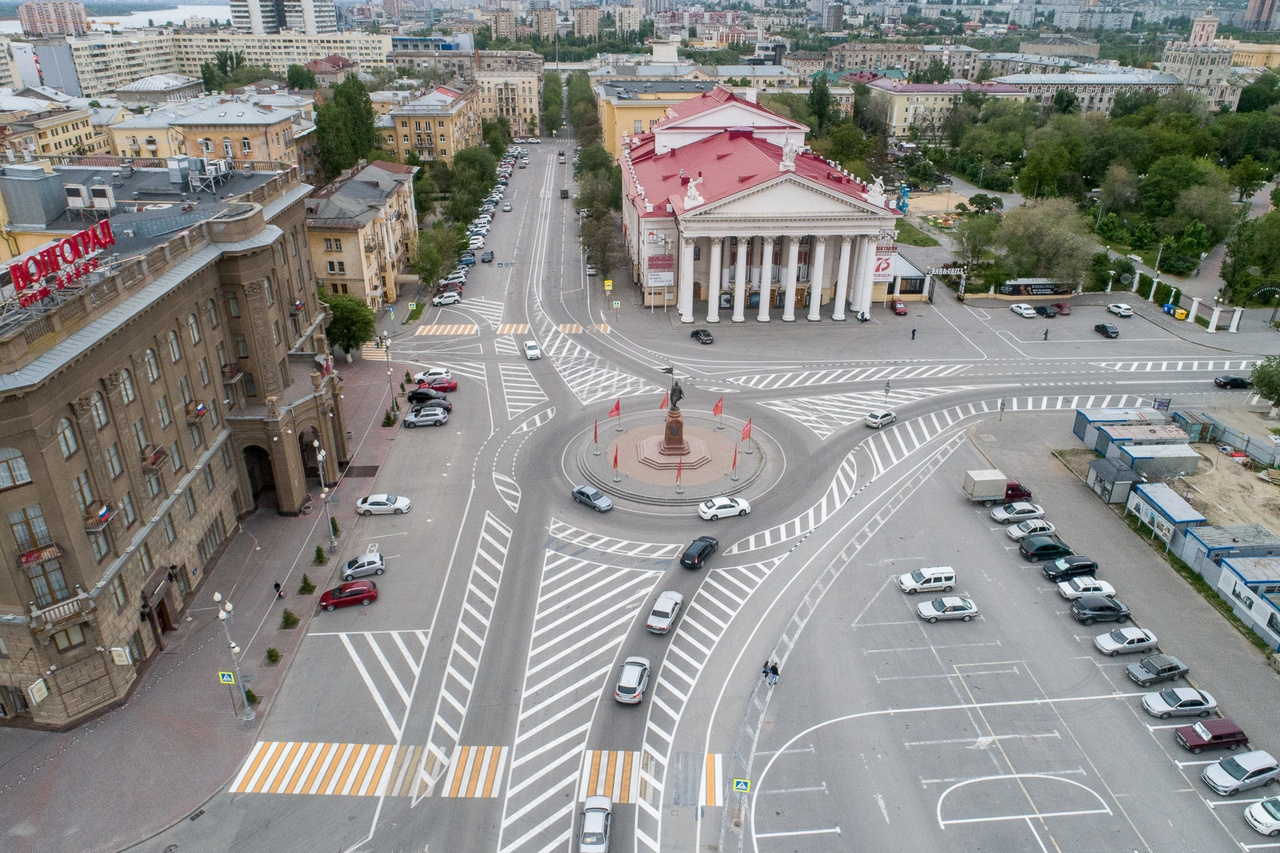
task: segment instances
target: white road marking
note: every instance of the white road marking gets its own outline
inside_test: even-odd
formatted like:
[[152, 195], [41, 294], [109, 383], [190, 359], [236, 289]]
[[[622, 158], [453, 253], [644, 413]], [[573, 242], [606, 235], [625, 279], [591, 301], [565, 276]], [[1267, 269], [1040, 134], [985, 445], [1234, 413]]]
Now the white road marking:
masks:
[[822, 829], [782, 831], [767, 833], [755, 833], [754, 837], [758, 839], [764, 838], [785, 837], [820, 835], [826, 835], [830, 834], [841, 835], [840, 827], [838, 825], [834, 827]]
[[1016, 734], [987, 736], [921, 741], [903, 742], [905, 747], [928, 745], [967, 744], [974, 744], [980, 742], [991, 742], [1009, 739], [1029, 739], [1050, 738], [1061, 739], [1061, 734], [1056, 731], [1047, 733], [1031, 734]]

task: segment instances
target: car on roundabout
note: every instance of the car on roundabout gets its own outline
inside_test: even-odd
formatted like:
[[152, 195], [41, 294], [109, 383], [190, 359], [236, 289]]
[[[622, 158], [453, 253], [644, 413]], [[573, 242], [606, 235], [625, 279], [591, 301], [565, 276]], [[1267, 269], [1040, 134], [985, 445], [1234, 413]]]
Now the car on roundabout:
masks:
[[698, 505], [698, 515], [705, 520], [717, 520], [726, 516], [746, 516], [751, 510], [749, 502], [745, 499], [726, 496], [717, 496], [706, 500]]
[[571, 495], [575, 501], [588, 506], [599, 512], [606, 512], [613, 508], [613, 501], [599, 489], [588, 485], [576, 485], [572, 490]]
[[970, 599], [957, 596], [946, 596], [929, 601], [923, 602], [917, 605], [918, 616], [930, 623], [935, 623], [941, 620], [960, 620], [968, 623], [977, 615], [978, 611], [975, 603]]
[[612, 803], [609, 797], [601, 795], [594, 795], [586, 797], [581, 816], [577, 853], [608, 853], [610, 844]]
[[412, 505], [410, 499], [406, 497], [382, 493], [384, 494], [372, 494], [356, 501], [356, 513], [367, 517], [376, 514], [390, 514], [399, 515], [410, 511]]
[[527, 360], [537, 360], [542, 358], [542, 352], [537, 341], [531, 340], [523, 341], [523, 351]]
[[699, 569], [706, 565], [706, 561], [718, 550], [718, 540], [709, 536], [695, 538], [682, 554], [679, 561], [682, 566], [689, 569]]

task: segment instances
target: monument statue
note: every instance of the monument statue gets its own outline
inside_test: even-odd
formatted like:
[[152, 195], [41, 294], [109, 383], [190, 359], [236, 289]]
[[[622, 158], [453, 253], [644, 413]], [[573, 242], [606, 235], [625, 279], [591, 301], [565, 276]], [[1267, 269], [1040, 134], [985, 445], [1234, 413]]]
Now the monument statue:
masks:
[[695, 179], [688, 181], [686, 196], [684, 201], [684, 205], [686, 209], [694, 207], [703, 204], [705, 200], [698, 190], [698, 185], [702, 183], [704, 179], [701, 174]]
[[875, 176], [873, 185], [867, 187], [866, 192], [866, 198], [869, 203], [876, 206], [884, 206], [886, 199], [883, 177]]
[[674, 410], [678, 410], [679, 406], [679, 402], [683, 399], [684, 395], [683, 389], [678, 380], [674, 380], [670, 395], [670, 409]]
[[794, 171], [796, 158], [800, 150], [800, 146], [787, 133], [782, 148], [782, 160], [780, 164], [780, 171]]

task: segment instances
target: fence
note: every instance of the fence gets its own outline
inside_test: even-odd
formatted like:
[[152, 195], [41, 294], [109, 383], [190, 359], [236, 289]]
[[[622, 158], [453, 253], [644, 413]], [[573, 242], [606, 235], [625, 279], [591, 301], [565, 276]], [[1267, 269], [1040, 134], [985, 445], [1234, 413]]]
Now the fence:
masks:
[[1245, 453], [1255, 462], [1264, 467], [1276, 467], [1280, 460], [1280, 446], [1270, 438], [1261, 438], [1245, 434], [1224, 424], [1206, 413], [1199, 413], [1212, 424], [1209, 438], [1212, 443], [1229, 446], [1234, 449]]

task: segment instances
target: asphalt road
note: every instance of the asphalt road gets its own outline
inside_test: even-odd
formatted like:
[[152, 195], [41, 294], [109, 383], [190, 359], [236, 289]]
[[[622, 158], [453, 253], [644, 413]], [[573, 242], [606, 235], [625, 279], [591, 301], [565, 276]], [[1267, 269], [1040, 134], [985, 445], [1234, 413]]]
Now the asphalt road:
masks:
[[[473, 268], [461, 305], [430, 309], [392, 343], [393, 360], [449, 367], [460, 382], [448, 425], [398, 432], [376, 487], [414, 499], [409, 515], [355, 519], [343, 505], [334, 511], [388, 561], [377, 604], [316, 617], [253, 754], [198, 822], [185, 822], [146, 846], [158, 850], [562, 851], [571, 849], [583, 796], [603, 792], [615, 800], [613, 850], [815, 851], [963, 847], [998, 850], [1222, 850], [1259, 842], [1238, 816], [1249, 795], [1219, 803], [1196, 778], [1203, 763], [1172, 747], [1169, 725], [1145, 717], [1119, 660], [1100, 657], [1089, 643], [1106, 626], [1077, 626], [1053, 586], [1019, 558], [1002, 528], [959, 495], [964, 469], [997, 465], [1028, 483], [1072, 544], [1097, 558], [1137, 620], [1192, 667], [1192, 678], [1273, 752], [1274, 676], [1259, 657], [1049, 454], [1077, 444], [1070, 431], [1075, 407], [1148, 404], [1153, 396], [1173, 396], [1174, 408], [1241, 403], [1242, 393], [1213, 390], [1213, 374], [1247, 369], [1253, 340], [1186, 330], [1141, 304], [1116, 341], [1099, 338], [1091, 327], [1109, 318], [1102, 305], [1078, 305], [1073, 316], [1032, 320], [974, 302], [913, 305], [907, 318], [877, 308], [872, 324], [718, 324], [714, 347], [696, 345], [672, 314], [642, 310], [629, 286], [607, 294], [586, 274], [571, 203], [558, 198], [571, 173], [555, 154], [572, 143], [545, 139], [514, 178], [488, 241], [497, 261]], [[621, 397], [629, 412], [658, 407], [670, 363], [688, 392], [683, 408], [708, 412], [716, 399], [784, 448], [776, 484], [750, 494], [752, 515], [707, 524], [689, 510], [625, 504], [602, 516], [572, 502], [565, 450]], [[982, 613], [973, 623], [922, 624], [890, 577], [936, 563], [952, 565]], [[655, 675], [642, 705], [620, 706], [611, 697], [620, 662], [630, 654], [649, 657]], [[644, 617], [662, 589], [682, 591], [687, 611], [665, 638], [644, 631]], [[710, 530], [722, 543], [708, 570], [689, 572], [675, 562], [688, 540]], [[888, 405], [900, 422], [879, 432], [864, 428], [862, 415]], [[762, 659], [782, 661], [781, 682], [770, 688], [758, 675]], [[526, 362], [518, 347], [537, 338], [545, 357]], [[735, 777], [750, 780], [749, 793], [732, 792]]]

